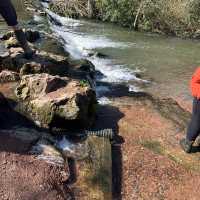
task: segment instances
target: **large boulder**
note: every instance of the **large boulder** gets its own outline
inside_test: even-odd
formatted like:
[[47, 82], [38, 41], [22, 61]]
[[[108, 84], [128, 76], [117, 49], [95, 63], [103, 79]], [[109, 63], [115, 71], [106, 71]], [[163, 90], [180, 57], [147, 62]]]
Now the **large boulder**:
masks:
[[54, 76], [44, 73], [38, 74], [28, 75], [22, 76], [20, 84], [16, 90], [16, 95], [25, 109], [23, 109], [28, 116], [39, 125], [44, 128], [60, 128], [64, 129], [69, 128], [80, 128], [87, 127], [93, 123], [95, 115], [96, 97], [94, 90], [90, 86], [89, 84], [83, 84], [81, 81], [64, 77]]

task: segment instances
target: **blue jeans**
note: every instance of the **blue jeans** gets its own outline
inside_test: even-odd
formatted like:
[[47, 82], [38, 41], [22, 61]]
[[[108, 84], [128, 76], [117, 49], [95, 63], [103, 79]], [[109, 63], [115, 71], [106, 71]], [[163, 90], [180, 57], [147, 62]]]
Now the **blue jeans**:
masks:
[[195, 139], [199, 136], [200, 132], [200, 100], [196, 98], [194, 98], [193, 103], [192, 117], [188, 127], [187, 132], [186, 138], [190, 141], [195, 141]]
[[8, 26], [16, 26], [18, 23], [17, 19], [17, 15], [15, 9], [12, 4], [10, 0], [0, 0], [0, 13], [6, 22]]

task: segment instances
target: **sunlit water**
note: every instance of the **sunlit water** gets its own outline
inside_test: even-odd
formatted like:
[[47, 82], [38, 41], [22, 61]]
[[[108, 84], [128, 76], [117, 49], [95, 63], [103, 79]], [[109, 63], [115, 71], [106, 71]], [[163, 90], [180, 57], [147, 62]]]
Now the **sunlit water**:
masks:
[[[123, 28], [114, 25], [96, 22], [73, 20], [60, 17], [51, 13], [49, 13], [64, 25], [60, 27], [53, 25], [52, 29], [56, 34], [61, 36], [66, 42], [65, 46], [67, 51], [69, 51], [75, 58], [86, 57], [96, 66], [96, 68], [106, 75], [105, 81], [115, 82], [119, 81], [120, 82], [128, 83], [130, 88], [137, 91], [138, 87], [134, 87], [135, 83], [140, 82], [135, 75], [136, 72], [141, 73], [141, 80], [150, 80], [150, 84], [142, 84], [138, 86], [144, 90], [163, 97], [179, 97], [187, 99], [191, 99], [189, 91], [189, 81], [194, 70], [200, 64], [199, 51], [200, 45], [198, 41], [186, 40], [176, 38], [157, 35], [156, 34], [140, 33]], [[97, 51], [109, 56], [109, 58], [105, 59], [94, 57], [87, 57], [87, 53], [91, 50]]]
[[[47, 11], [64, 26], [58, 26], [51, 24], [51, 28], [54, 34], [62, 38], [65, 42], [65, 49], [75, 58], [87, 58], [95, 65], [96, 69], [102, 72], [105, 76], [100, 80], [107, 82], [116, 82], [123, 83], [129, 86], [130, 91], [137, 91], [144, 90], [152, 93], [156, 95], [167, 96], [178, 96], [190, 99], [189, 87], [188, 86], [189, 80], [195, 68], [200, 63], [199, 52], [200, 43], [198, 41], [186, 40], [170, 37], [162, 36], [154, 34], [142, 33], [135, 32], [118, 26], [104, 23], [81, 20], [74, 20], [57, 16], [49, 11]], [[21, 1], [14, 0], [14, 2], [17, 7], [19, 18], [22, 23], [31, 18], [28, 14], [24, 12], [24, 7]], [[99, 52], [109, 56], [106, 58], [100, 58], [95, 56], [89, 57], [90, 51]], [[0, 31], [6, 29], [5, 23], [0, 23]], [[42, 17], [34, 16], [34, 19], [39, 21]], [[107, 90], [106, 86], [97, 89], [100, 90]], [[136, 77], [137, 73], [141, 74], [141, 79]], [[150, 81], [150, 84], [145, 81], [146, 80]]]

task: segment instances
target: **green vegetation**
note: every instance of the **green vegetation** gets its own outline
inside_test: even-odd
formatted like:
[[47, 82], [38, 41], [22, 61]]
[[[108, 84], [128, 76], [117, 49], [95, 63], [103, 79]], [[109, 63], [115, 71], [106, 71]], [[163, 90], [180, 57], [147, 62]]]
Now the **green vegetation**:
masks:
[[163, 148], [160, 143], [161, 142], [149, 140], [145, 140], [141, 142], [141, 145], [146, 148], [152, 151], [157, 154], [164, 155], [165, 153]]
[[193, 159], [184, 156], [186, 155], [179, 152], [174, 152], [176, 153], [167, 150], [159, 141], [151, 140], [143, 140], [138, 143], [140, 144], [147, 149], [148, 149], [154, 153], [160, 155], [164, 156], [168, 158], [174, 162], [182, 166], [187, 170], [191, 171], [195, 171], [199, 172], [200, 170], [200, 166], [196, 163], [198, 163], [198, 157], [197, 159]]
[[89, 87], [90, 84], [89, 84], [88, 80], [80, 80], [80, 86], [83, 87]]
[[200, 38], [200, 29], [198, 29], [200, 22], [200, 1], [198, 0], [155, 0], [72, 0], [68, 1], [64, 0], [55, 0], [53, 4], [51, 4], [51, 9], [56, 12], [65, 16], [76, 17], [88, 17], [105, 21], [116, 23], [122, 26], [141, 31], [155, 32], [163, 34], [174, 35], [183, 37], [187, 37]]

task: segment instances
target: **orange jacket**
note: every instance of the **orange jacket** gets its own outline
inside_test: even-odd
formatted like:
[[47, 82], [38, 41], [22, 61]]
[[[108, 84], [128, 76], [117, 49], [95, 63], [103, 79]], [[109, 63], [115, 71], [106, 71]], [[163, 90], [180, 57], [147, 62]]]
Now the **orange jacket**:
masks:
[[196, 71], [194, 73], [190, 82], [191, 92], [192, 92], [192, 96], [197, 98], [200, 99], [200, 67], [198, 67]]

